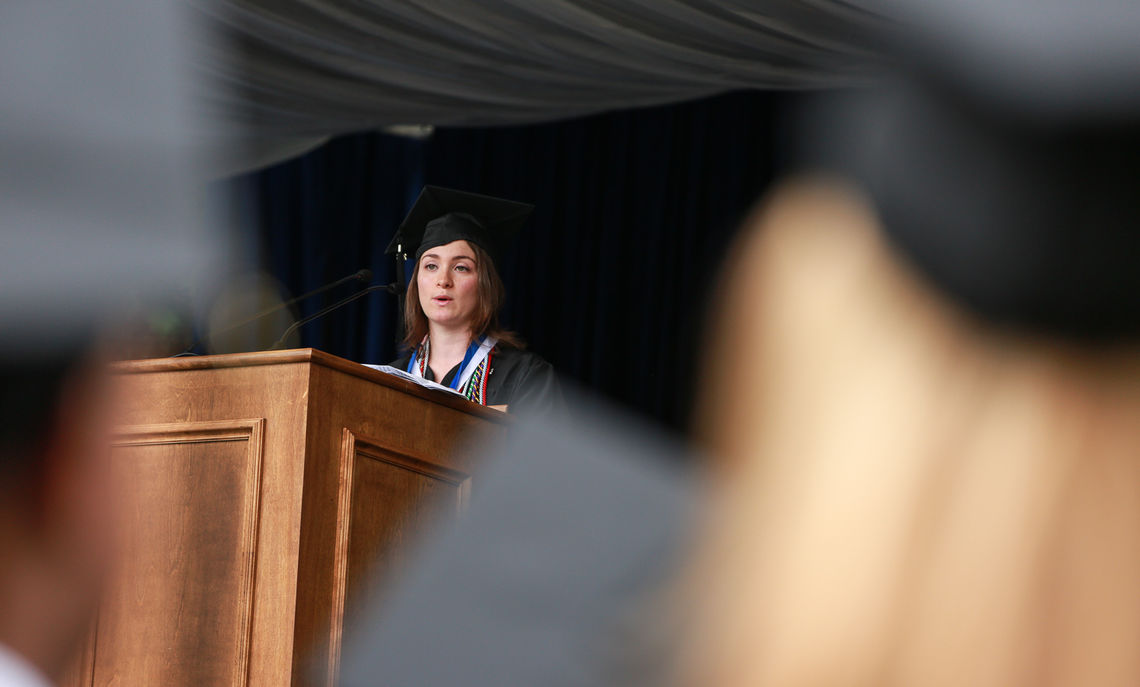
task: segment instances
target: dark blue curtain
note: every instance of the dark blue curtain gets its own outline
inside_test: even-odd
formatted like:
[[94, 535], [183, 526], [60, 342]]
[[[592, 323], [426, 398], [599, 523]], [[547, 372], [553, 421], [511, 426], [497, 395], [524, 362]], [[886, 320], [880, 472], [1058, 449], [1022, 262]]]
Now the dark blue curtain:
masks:
[[[778, 169], [785, 96], [762, 93], [735, 93], [692, 103], [609, 114], [564, 122], [507, 128], [441, 129], [423, 142], [371, 132], [339, 138], [302, 157], [230, 182], [253, 195], [263, 266], [296, 295], [367, 266], [380, 282], [394, 280], [394, 262], [382, 251], [423, 184], [435, 184], [535, 203], [536, 211], [504, 261], [503, 275], [508, 297], [503, 320], [564, 375], [674, 429], [685, 428], [701, 354], [705, 303], [734, 230]], [[377, 293], [302, 329], [301, 344], [363, 362], [388, 362], [396, 357], [396, 310], [394, 297]], [[302, 304], [298, 314], [307, 315], [352, 290], [348, 288]]]

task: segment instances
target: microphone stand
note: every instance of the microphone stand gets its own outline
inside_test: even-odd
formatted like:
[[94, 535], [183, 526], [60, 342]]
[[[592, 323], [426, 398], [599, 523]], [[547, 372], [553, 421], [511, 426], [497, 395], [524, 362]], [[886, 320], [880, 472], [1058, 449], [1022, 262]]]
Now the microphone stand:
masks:
[[[366, 281], [372, 277], [372, 270], [362, 269], [353, 274], [305, 293], [292, 299], [261, 311], [241, 321], [228, 326], [214, 333], [215, 336], [230, 332], [314, 296], [337, 287], [351, 281]], [[194, 355], [191, 351], [201, 343], [201, 338], [196, 338], [190, 346], [182, 352], [171, 357], [182, 357]]]
[[368, 294], [379, 291], [383, 291], [393, 294], [400, 293], [397, 283], [391, 284], [378, 284], [370, 286], [322, 309], [317, 312], [292, 324], [268, 350], [278, 350], [282, 348], [286, 339], [301, 327], [334, 311]]

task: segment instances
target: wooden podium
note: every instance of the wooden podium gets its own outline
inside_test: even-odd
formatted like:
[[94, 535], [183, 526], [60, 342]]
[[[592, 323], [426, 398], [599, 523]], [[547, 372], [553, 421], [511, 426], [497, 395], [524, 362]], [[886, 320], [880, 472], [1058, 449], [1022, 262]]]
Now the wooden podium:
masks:
[[399, 570], [406, 543], [421, 534], [429, 517], [462, 509], [472, 484], [467, 456], [450, 452], [457, 440], [476, 430], [504, 431], [507, 417], [444, 392], [432, 390], [308, 348], [301, 350], [129, 362], [116, 366], [117, 387], [122, 391], [127, 423], [116, 435], [113, 463], [128, 491], [123, 498], [125, 537], [121, 568], [113, 578], [87, 650], [66, 685], [178, 686], [328, 684], [335, 682], [344, 618], [376, 591], [370, 582]]

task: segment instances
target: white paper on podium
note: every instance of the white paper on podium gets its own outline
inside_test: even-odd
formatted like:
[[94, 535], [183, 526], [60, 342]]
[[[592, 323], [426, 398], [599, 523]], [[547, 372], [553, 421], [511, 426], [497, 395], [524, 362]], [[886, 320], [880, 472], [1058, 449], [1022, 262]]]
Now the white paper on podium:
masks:
[[434, 389], [442, 390], [457, 395], [462, 395], [457, 391], [433, 381], [430, 381], [389, 365], [383, 365], [365, 364], [365, 366], [387, 374], [390, 374], [424, 387]]

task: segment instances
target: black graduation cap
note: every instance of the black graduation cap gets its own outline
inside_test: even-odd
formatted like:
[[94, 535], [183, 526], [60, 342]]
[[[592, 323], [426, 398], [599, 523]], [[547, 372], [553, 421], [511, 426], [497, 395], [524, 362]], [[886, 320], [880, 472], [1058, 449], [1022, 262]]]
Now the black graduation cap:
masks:
[[813, 132], [818, 157], [856, 178], [872, 199], [891, 243], [932, 282], [970, 310], [993, 322], [1077, 338], [1107, 339], [1140, 336], [1140, 92], [1134, 84], [1140, 65], [1140, 4], [1107, 0], [1031, 2], [1027, 0], [905, 0], [897, 5], [911, 9], [904, 29], [885, 42], [899, 58], [901, 77], [886, 87], [861, 94], [832, 109]]
[[[680, 447], [624, 414], [569, 391], [566, 397], [572, 413], [522, 416], [507, 436], [474, 452], [480, 466], [480, 486], [462, 520], [438, 517], [437, 528], [409, 561], [407, 574], [359, 612], [358, 621], [346, 631], [340, 682], [343, 687], [422, 684], [437, 687], [527, 685], [562, 687], [668, 683], [660, 677], [661, 654], [671, 647], [651, 621], [659, 616], [652, 603], [685, 562], [700, 492], [683, 466], [696, 462]], [[437, 503], [442, 517], [446, 503]]]
[[424, 187], [408, 215], [401, 224], [386, 250], [389, 254], [397, 252], [413, 254], [416, 263], [426, 250], [458, 240], [465, 240], [486, 250], [497, 265], [505, 248], [533, 211], [534, 206], [530, 204], [429, 185]]
[[[194, 161], [188, 154], [199, 134], [215, 134], [180, 116], [193, 85], [172, 58], [188, 45], [172, 3], [117, 0], [98, 7], [85, 3], [33, 3], [14, 11], [3, 5], [0, 53], [4, 85], [0, 103], [0, 296], [0, 360], [71, 353], [90, 344], [93, 329], [150, 306], [192, 301], [220, 279], [229, 256], [222, 223], [209, 222], [196, 211]], [[11, 40], [7, 37], [49, 35], [61, 42]], [[179, 47], [156, 57], [155, 44]], [[83, 69], [60, 69], [60, 64], [83, 64]]]

